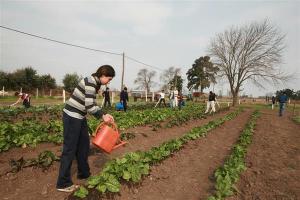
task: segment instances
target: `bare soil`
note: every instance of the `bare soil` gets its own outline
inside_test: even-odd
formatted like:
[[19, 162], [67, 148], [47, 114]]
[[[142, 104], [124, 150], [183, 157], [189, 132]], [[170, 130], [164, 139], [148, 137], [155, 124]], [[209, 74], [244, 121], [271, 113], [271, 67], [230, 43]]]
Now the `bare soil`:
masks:
[[256, 130], [254, 134], [252, 144], [249, 146], [246, 161], [247, 169], [241, 176], [240, 180], [237, 185], [239, 191], [236, 196], [227, 199], [232, 200], [238, 199], [245, 200], [251, 199], [260, 200], [299, 200], [300, 198], [300, 126], [292, 121], [291, 120], [291, 114], [285, 113], [283, 117], [278, 116], [277, 111], [263, 110], [263, 113], [261, 117], [258, 121]]

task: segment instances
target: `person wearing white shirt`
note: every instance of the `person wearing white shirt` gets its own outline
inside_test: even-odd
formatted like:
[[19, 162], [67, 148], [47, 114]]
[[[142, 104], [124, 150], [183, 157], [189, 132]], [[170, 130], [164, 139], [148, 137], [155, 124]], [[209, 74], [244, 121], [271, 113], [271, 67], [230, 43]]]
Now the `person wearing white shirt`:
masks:
[[165, 107], [166, 107], [165, 98], [165, 94], [163, 89], [159, 94], [160, 96], [159, 102], [159, 106], [161, 106], [161, 102], [163, 102]]
[[174, 92], [173, 90], [174, 96], [173, 107], [177, 107], [178, 105], [178, 90], [175, 88]]

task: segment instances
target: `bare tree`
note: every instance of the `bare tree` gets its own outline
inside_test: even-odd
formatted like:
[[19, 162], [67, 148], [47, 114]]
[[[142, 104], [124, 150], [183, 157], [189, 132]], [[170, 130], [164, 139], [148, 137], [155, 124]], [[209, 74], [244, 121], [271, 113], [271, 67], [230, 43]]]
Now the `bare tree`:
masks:
[[233, 105], [236, 105], [240, 89], [242, 85], [246, 80], [250, 80], [259, 87], [263, 87], [263, 83], [268, 82], [279, 83], [277, 82], [287, 80], [288, 76], [284, 75], [280, 70], [279, 65], [282, 60], [282, 54], [285, 47], [284, 44], [284, 40], [285, 36], [281, 34], [277, 28], [271, 25], [267, 19], [262, 22], [254, 22], [248, 25], [237, 27], [232, 27], [224, 32], [217, 35], [211, 42], [209, 46], [209, 52], [215, 63], [219, 68], [219, 75], [227, 78], [233, 98]]
[[[180, 68], [170, 67], [168, 69], [164, 70], [162, 74], [160, 75], [160, 79], [162, 83], [162, 87], [161, 88], [165, 90], [168, 90], [170, 85], [169, 85], [175, 77], [179, 76], [180, 74]], [[177, 83], [175, 83], [173, 84], [177, 85]]]
[[149, 91], [150, 93], [150, 88], [155, 84], [153, 80], [154, 76], [155, 78], [156, 72], [154, 71], [148, 71], [149, 70], [145, 69], [146, 68], [142, 69], [138, 72], [137, 77], [134, 82], [136, 84], [138, 84], [138, 88], [142, 89], [146, 89], [148, 93]]

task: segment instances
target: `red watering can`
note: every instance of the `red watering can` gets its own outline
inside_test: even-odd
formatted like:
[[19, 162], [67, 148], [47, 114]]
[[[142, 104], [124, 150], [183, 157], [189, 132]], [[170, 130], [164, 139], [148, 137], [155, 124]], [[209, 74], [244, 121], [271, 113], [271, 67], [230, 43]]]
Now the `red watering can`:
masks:
[[[92, 141], [93, 143], [94, 144], [104, 150], [105, 152], [110, 153], [112, 150], [117, 148], [127, 143], [128, 142], [121, 141], [120, 139], [120, 135], [117, 129], [117, 127], [115, 123], [108, 124], [103, 122], [99, 125], [98, 126], [94, 134], [95, 135], [96, 134]], [[110, 124], [111, 126], [111, 127], [109, 126]]]

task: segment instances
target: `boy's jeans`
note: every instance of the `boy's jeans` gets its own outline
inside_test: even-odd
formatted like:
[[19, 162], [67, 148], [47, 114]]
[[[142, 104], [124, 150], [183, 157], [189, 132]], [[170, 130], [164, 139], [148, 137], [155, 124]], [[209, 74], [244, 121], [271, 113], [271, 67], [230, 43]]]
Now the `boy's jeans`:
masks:
[[279, 116], [282, 116], [283, 114], [284, 109], [285, 105], [285, 103], [280, 103], [279, 106]]

